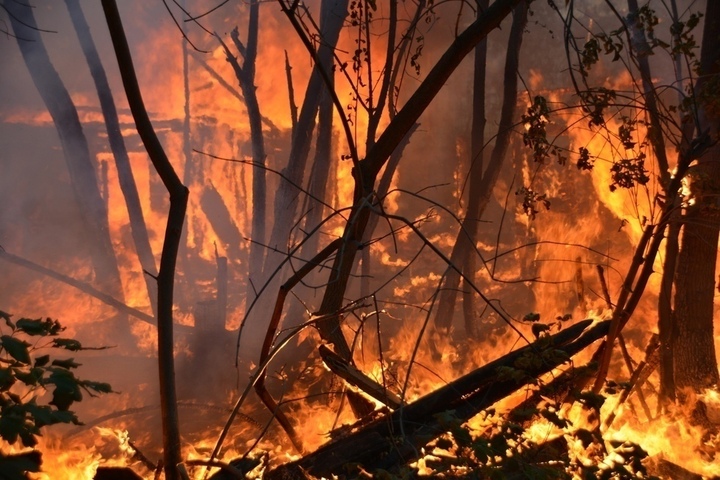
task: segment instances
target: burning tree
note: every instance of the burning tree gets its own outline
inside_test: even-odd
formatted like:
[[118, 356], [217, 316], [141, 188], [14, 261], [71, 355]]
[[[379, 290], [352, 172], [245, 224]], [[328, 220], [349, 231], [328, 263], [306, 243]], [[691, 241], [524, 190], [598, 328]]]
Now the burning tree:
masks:
[[[672, 417], [673, 378], [698, 390], [679, 399], [703, 398], [694, 410], [711, 409], [714, 361], [712, 315], [701, 330], [707, 347], [700, 361], [708, 374], [687, 375], [699, 362], [683, 362], [687, 273], [701, 262], [708, 272], [715, 254], [693, 246], [692, 213], [700, 208], [684, 194], [683, 182], [692, 177], [694, 187], [711, 185], [712, 173], [701, 173], [715, 147], [713, 21], [705, 22], [699, 75], [679, 68], [670, 81], [689, 87], [678, 108], [672, 106], [651, 68], [650, 53], [668, 50], [670, 60], [693, 59], [699, 15], [670, 13], [670, 41], [662, 41], [660, 17], [651, 6], [628, 2], [626, 16], [614, 2], [593, 2], [590, 17], [576, 16], [576, 2], [544, 6], [520, 0], [466, 3], [345, 1], [252, 3], [238, 8], [248, 22], [239, 24], [232, 7], [168, 6], [167, 27], [144, 32], [166, 48], [139, 50], [123, 38], [136, 36], [143, 14], [102, 2], [116, 53], [102, 58], [117, 58], [133, 121], [122, 108], [117, 122], [77, 2], [66, 2], [94, 77], [116, 162], [121, 186], [138, 177], [140, 207], [131, 188], [122, 188], [123, 204], [114, 200], [115, 183], [89, 160], [74, 168], [100, 192], [88, 205], [105, 205], [105, 213], [81, 217], [84, 230], [106, 232], [119, 271], [112, 291], [95, 252], [92, 267], [67, 276], [63, 262], [31, 261], [3, 251], [1, 258], [65, 282], [141, 321], [130, 324], [135, 340], [157, 326], [165, 478], [181, 478], [189, 467], [212, 466], [237, 477], [263, 467], [267, 477], [351, 475], [408, 469], [445, 474], [631, 476], [680, 468], [662, 459], [640, 462], [648, 454], [637, 445], [610, 440], [645, 419], [658, 423]], [[188, 394], [207, 405], [211, 389], [229, 414], [224, 426], [214, 417], [196, 430], [215, 425], [219, 440], [196, 457], [180, 452], [205, 440], [178, 420], [174, 365], [187, 351], [188, 359], [178, 370], [179, 387], [196, 382], [202, 391]], [[49, 109], [55, 97], [65, 99], [63, 111], [78, 110], [57, 76], [38, 71], [29, 48], [40, 49], [42, 37], [26, 4], [2, 2], [25, 61]], [[563, 52], [571, 74], [556, 75], [538, 55], [522, 56], [528, 37]], [[181, 100], [168, 100], [168, 91], [140, 67], [138, 83], [133, 65], [153, 63], [172, 73], [170, 58], [182, 57], [183, 72], [167, 76]], [[648, 332], [657, 326], [637, 318], [655, 314], [644, 294], [647, 285], [660, 306], [659, 349]], [[655, 290], [653, 273], [668, 228], [664, 280]], [[713, 414], [704, 415], [705, 455], [715, 455]], [[644, 388], [661, 358], [661, 396]], [[455, 328], [455, 298], [462, 285], [464, 329]], [[684, 223], [681, 254], [673, 254], [672, 238]], [[495, 62], [487, 47], [508, 46], [503, 62]], [[81, 137], [78, 121], [75, 134], [56, 121], [61, 139]], [[129, 225], [135, 255], [126, 251], [130, 243], [114, 222]], [[251, 379], [233, 390], [232, 367]], [[129, 149], [126, 163], [116, 134], [122, 127]], [[148, 411], [120, 404], [118, 417]], [[282, 465], [282, 454], [293, 449], [303, 457]], [[675, 271], [675, 317], [667, 314]], [[282, 448], [269, 456], [252, 456], [276, 443]], [[494, 32], [512, 15], [507, 37]], [[565, 172], [571, 160], [589, 174]], [[475, 51], [472, 76], [462, 61]], [[298, 109], [297, 83], [308, 82]], [[252, 419], [253, 428], [237, 428], [239, 418]], [[157, 118], [152, 125], [139, 91]], [[158, 174], [141, 164], [146, 152]], [[519, 78], [530, 101], [519, 100]], [[580, 352], [602, 338], [594, 354]], [[667, 145], [675, 145], [680, 153], [673, 162]], [[37, 81], [45, 77], [58, 80], [48, 88]], [[54, 71], [46, 52], [42, 71]], [[553, 28], [563, 30], [564, 41], [555, 41]], [[699, 281], [707, 295], [715, 281]], [[141, 398], [129, 393], [126, 402], [136, 406]], [[135, 124], [144, 147], [128, 130]], [[326, 444], [308, 432], [331, 436]], [[89, 203], [76, 194], [81, 213]], [[712, 295], [702, 305], [712, 314]], [[76, 156], [64, 145], [69, 165]], [[25, 246], [12, 240], [8, 252]], [[498, 123], [493, 137], [487, 124]]]

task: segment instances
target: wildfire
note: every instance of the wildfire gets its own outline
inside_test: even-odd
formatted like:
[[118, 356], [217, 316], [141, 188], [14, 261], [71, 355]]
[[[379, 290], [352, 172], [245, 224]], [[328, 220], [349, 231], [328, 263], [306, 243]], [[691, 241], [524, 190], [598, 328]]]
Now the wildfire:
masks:
[[[647, 152], [650, 133], [642, 113], [623, 111], [607, 118], [604, 125], [588, 125], [587, 112], [567, 106], [571, 96], [561, 88], [545, 93], [552, 112], [540, 118], [559, 153], [538, 164], [519, 144], [532, 125], [517, 125], [509, 157], [478, 230], [474, 281], [489, 300], [472, 313], [480, 339], [454, 325], [449, 334], [435, 330], [431, 320], [439, 287], [450, 267], [427, 244], [449, 257], [466, 205], [460, 195], [469, 149], [459, 132], [468, 128], [454, 109], [469, 93], [468, 71], [462, 81], [452, 78], [441, 99], [430, 107], [403, 155], [416, 163], [401, 167], [393, 177], [381, 210], [412, 220], [425, 235], [422, 240], [404, 223], [382, 218], [371, 242], [361, 245], [362, 266], [354, 270], [343, 300], [360, 306], [343, 313], [344, 334], [356, 350], [349, 364], [408, 405], [514, 350], [567, 329], [583, 319], [608, 320], [634, 251], [646, 228], [659, 221], [663, 174]], [[149, 287], [159, 264], [165, 233], [168, 199], [133, 128], [115, 73], [110, 73], [124, 135], [155, 265], [140, 265], [125, 196], [92, 88], [72, 85], [71, 95], [86, 129], [119, 276], [115, 300], [128, 308], [118, 313], [102, 295], [87, 294], [100, 282], [83, 244], [85, 238], [50, 115], [43, 109], [14, 104], [0, 113], [0, 126], [38, 134], [51, 157], [46, 167], [34, 160], [17, 178], [51, 177], [47, 183], [0, 183], [12, 196], [31, 198], [8, 207], [4, 222], [19, 226], [0, 231], [0, 252], [15, 253], [80, 284], [79, 289], [15, 266], [0, 286], [0, 308], [28, 317], [52, 315], [68, 323], [67, 334], [99, 347], [120, 345], [106, 361], [85, 352], [86, 363], [124, 385], [120, 396], [89, 408], [82, 420], [105, 419], [81, 435], [43, 435], [36, 449], [43, 452], [43, 472], [30, 475], [38, 479], [92, 479], [100, 466], [130, 466], [150, 480], [160, 449], [156, 383], [157, 336]], [[256, 367], [256, 356], [279, 286], [271, 282], [240, 340], [237, 333], [265, 279], [251, 278], [254, 176], [262, 169], [253, 163], [248, 111], [223, 48], [213, 38], [186, 26], [187, 34], [205, 53], [188, 48], [188, 77], [184, 78], [182, 36], [170, 18], [159, 16], [153, 5], [124, 6], [135, 15], [136, 57], [143, 93], [169, 159], [191, 191], [175, 286], [176, 356], [184, 406], [183, 456], [193, 479], [203, 478], [225, 418]], [[583, 352], [465, 422], [433, 417], [450, 432], [426, 447], [414, 466], [421, 474], [434, 475], [439, 464], [458, 476], [472, 472], [472, 466], [489, 467], [556, 441], [569, 451], [568, 465], [609, 468], [640, 455], [627, 441], [637, 441], [654, 463], [666, 460], [703, 475], [720, 475], [715, 459], [720, 439], [703, 427], [686, 421], [700, 404], [711, 424], [720, 424], [720, 396], [712, 389], [689, 399], [688, 410], [663, 413], [655, 394], [648, 402], [641, 387], [621, 405], [611, 393], [601, 407], [588, 407], [596, 398], [586, 397], [567, 407], [544, 395], [537, 414], [518, 435], [503, 417], [556, 378], [590, 360], [591, 352]], [[289, 415], [307, 453], [356, 430], [357, 411], [365, 406], [373, 417], [391, 413], [385, 404], [328, 373], [317, 352], [322, 340], [314, 329], [304, 329], [268, 367], [268, 387]], [[313, 64], [305, 46], [291, 32], [282, 14], [264, 5], [254, 82], [263, 120], [267, 192], [274, 200], [293, 137], [292, 107], [302, 104]], [[257, 460], [251, 475], [259, 477], [268, 469], [302, 458], [269, 412], [253, 399], [244, 406], [217, 460], [231, 465], [252, 450]], [[357, 31], [345, 28], [335, 53], [351, 62], [336, 70], [336, 94], [350, 123], [359, 158], [365, 157], [372, 108], [363, 111], [383, 70], [377, 65], [352, 68], [352, 53], [361, 43]], [[325, 203], [340, 211], [318, 233], [320, 248], [345, 233], [355, 190], [348, 143], [335, 110], [332, 152]], [[644, 358], [648, 333], [656, 330], [660, 275], [654, 275], [612, 366], [612, 377], [622, 384]], [[288, 296], [279, 339], [319, 308], [332, 255], [317, 278], [306, 280]], [[428, 29], [409, 33], [418, 71], [429, 71], [447, 34]], [[622, 159], [643, 159], [647, 167], [645, 184], [616, 189], [612, 166]], [[213, 28], [240, 59], [227, 33], [246, 18], [249, 5], [237, 5], [214, 21]], [[282, 254], [309, 234], [303, 220], [313, 208], [300, 199], [300, 216], [284, 243], [260, 246]], [[630, 92], [637, 88], [630, 73], [607, 76], [605, 87]], [[538, 68], [530, 68], [528, 89], [540, 93], [549, 81]], [[576, 172], [573, 159], [585, 148], [595, 165], [591, 172]], [[500, 437], [508, 443], [482, 458], [483, 441]], [[381, 36], [366, 54], [382, 60], [388, 48]], [[286, 281], [306, 259], [299, 254], [279, 276]], [[378, 32], [388, 29], [387, 5], [378, 5]], [[268, 202], [264, 235], [268, 238], [274, 224], [272, 202]], [[448, 6], [440, 6], [422, 21], [432, 26]], [[401, 105], [408, 95], [407, 82], [392, 95]], [[601, 432], [598, 418], [616, 418], [608, 430]], [[523, 207], [523, 197], [538, 210], [534, 220]], [[221, 298], [221, 259], [225, 260], [225, 298]], [[286, 74], [290, 73], [295, 94], [291, 107]], [[377, 125], [380, 133], [393, 120], [385, 114]], [[653, 267], [661, 273], [665, 254], [662, 250]], [[126, 339], [109, 325], [127, 325]], [[57, 252], [46, 239], [58, 231]], [[122, 419], [104, 418], [109, 412], [125, 412]], [[2, 452], [20, 453], [15, 446], [2, 444]], [[476, 465], [463, 464], [463, 453], [472, 458]], [[488, 109], [489, 125], [500, 116]], [[7, 63], [21, 65], [19, 52]], [[373, 86], [357, 80], [373, 77]], [[678, 156], [669, 145], [668, 158]], [[684, 199], [691, 186], [683, 183]], [[490, 64], [492, 75], [502, 70]], [[241, 39], [248, 25], [240, 24]]]

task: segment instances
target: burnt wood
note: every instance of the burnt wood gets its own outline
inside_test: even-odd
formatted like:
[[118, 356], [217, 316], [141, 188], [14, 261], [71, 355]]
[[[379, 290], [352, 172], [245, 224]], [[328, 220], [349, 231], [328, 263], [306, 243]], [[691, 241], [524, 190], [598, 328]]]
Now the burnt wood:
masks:
[[396, 410], [401, 407], [403, 402], [398, 395], [390, 391], [369, 377], [324, 345], [319, 346], [320, 355], [327, 367], [335, 374], [339, 376], [352, 385], [356, 387], [392, 409]]
[[[510, 353], [471, 372], [417, 400], [343, 437], [333, 441], [298, 460], [281, 466], [267, 473], [265, 479], [270, 480], [293, 478], [292, 472], [302, 471], [316, 477], [329, 477], [334, 474], [346, 474], [348, 466], [360, 464], [367, 471], [390, 468], [408, 463], [418, 458], [422, 447], [445, 431], [439, 414], [447, 412], [464, 421], [518, 390], [540, 376], [549, 372], [598, 339], [606, 335], [609, 329], [610, 321], [594, 323], [590, 320], [584, 320], [552, 336], [544, 337], [533, 343]], [[520, 378], [506, 379], [499, 367], [509, 367], [520, 374]]]

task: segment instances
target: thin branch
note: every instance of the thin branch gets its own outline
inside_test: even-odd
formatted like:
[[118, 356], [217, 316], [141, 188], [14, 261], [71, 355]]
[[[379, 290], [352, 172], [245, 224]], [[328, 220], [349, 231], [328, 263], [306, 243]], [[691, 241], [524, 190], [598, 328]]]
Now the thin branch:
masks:
[[203, 17], [208, 15], [221, 7], [226, 4], [231, 0], [223, 0], [222, 2], [203, 13], [196, 16], [191, 16], [183, 21], [185, 22], [189, 22], [198, 20]]
[[349, 123], [342, 104], [338, 97], [329, 74], [322, 65], [319, 60], [317, 51], [313, 48], [312, 44], [302, 28], [294, 14], [295, 7], [298, 2], [294, 2], [292, 7], [288, 8], [283, 0], [279, 0], [280, 5], [282, 10], [290, 21], [298, 35], [315, 62], [317, 69], [323, 80], [327, 88], [327, 93], [331, 96], [332, 100], [342, 124], [353, 165], [356, 167], [359, 161], [357, 150]]
[[[2, 8], [9, 16], [20, 24], [28, 28], [35, 30], [39, 32], [47, 33], [51, 33], [55, 34], [58, 33], [57, 31], [42, 29], [36, 26], [27, 24], [21, 20], [11, 12], [2, 4], [0, 2], [0, 8]], [[12, 35], [16, 38], [21, 39], [23, 38]], [[27, 41], [32, 41], [31, 39]], [[35, 7], [30, 7], [33, 8]]]
[[3, 249], [0, 249], [0, 259], [13, 263], [37, 272], [64, 283], [77, 289], [99, 300], [123, 313], [127, 314], [153, 325], [157, 323], [153, 316], [131, 307], [109, 295], [95, 288], [88, 284], [35, 263], [7, 252]]
[[290, 113], [292, 128], [293, 136], [296, 129], [298, 118], [298, 110], [297, 106], [295, 102], [293, 82], [291, 73], [292, 67], [291, 67], [288, 55], [287, 50], [284, 50], [285, 56], [285, 66], [288, 89], [289, 104], [290, 108]]

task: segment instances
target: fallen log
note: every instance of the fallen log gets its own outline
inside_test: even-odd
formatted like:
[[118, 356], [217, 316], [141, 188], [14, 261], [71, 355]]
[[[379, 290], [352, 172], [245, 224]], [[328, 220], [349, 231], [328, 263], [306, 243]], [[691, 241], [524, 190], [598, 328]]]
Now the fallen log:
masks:
[[265, 480], [294, 479], [294, 472], [302, 471], [316, 477], [329, 477], [334, 474], [346, 474], [350, 465], [361, 465], [367, 471], [386, 469], [416, 460], [420, 455], [421, 448], [446, 431], [440, 414], [447, 412], [463, 422], [528, 384], [534, 379], [549, 372], [592, 343], [608, 333], [610, 322], [605, 321], [594, 324], [591, 320], [584, 320], [552, 336], [541, 337], [538, 341], [512, 352], [475, 370], [403, 407], [319, 448], [314, 452], [298, 460], [280, 466], [265, 474]]
[[537, 416], [539, 412], [538, 407], [545, 398], [549, 398], [553, 400], [558, 404], [562, 404], [569, 398], [575, 400], [571, 396], [579, 377], [593, 378], [597, 368], [597, 364], [594, 360], [585, 365], [580, 367], [571, 368], [563, 372], [548, 383], [544, 385], [515, 407], [507, 414], [507, 420], [527, 428]]

